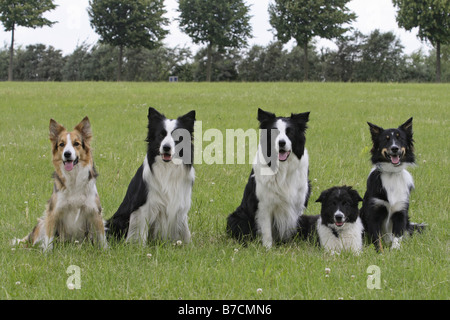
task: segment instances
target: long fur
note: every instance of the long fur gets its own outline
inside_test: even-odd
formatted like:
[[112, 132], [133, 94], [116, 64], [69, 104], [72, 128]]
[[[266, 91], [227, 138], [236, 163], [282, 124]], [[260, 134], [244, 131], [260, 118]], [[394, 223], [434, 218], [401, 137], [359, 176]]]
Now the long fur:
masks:
[[44, 251], [52, 250], [55, 237], [63, 241], [81, 241], [87, 238], [97, 241], [101, 247], [107, 248], [102, 216], [102, 210], [96, 186], [97, 173], [94, 166], [91, 148], [92, 131], [88, 117], [86, 117], [70, 132], [51, 118], [49, 127], [53, 158], [52, 162], [55, 168], [53, 193], [47, 204], [44, 216], [38, 222], [30, 234], [20, 241], [32, 245], [40, 244]]
[[333, 253], [339, 253], [342, 251], [350, 251], [357, 254], [361, 252], [363, 245], [363, 226], [359, 215], [358, 204], [362, 199], [357, 191], [346, 185], [341, 187], [334, 187], [323, 191], [317, 201], [321, 203], [321, 215], [309, 216], [304, 215], [300, 217], [298, 228], [300, 237], [304, 239], [318, 239], [319, 244], [328, 252]]
[[276, 241], [285, 241], [290, 239], [295, 235], [298, 218], [301, 216], [307, 205], [310, 193], [310, 186], [308, 178], [309, 168], [309, 160], [307, 151], [305, 147], [305, 133], [309, 116], [309, 112], [298, 114], [293, 114], [289, 117], [277, 117], [272, 113], [258, 109], [258, 116], [261, 132], [260, 142], [251, 173], [245, 188], [241, 205], [227, 218], [227, 231], [235, 238], [241, 240], [248, 240], [260, 235], [264, 246], [269, 249]]
[[373, 145], [371, 152], [371, 159], [373, 166], [367, 180], [367, 190], [365, 194], [361, 211], [361, 217], [368, 237], [379, 251], [382, 240], [394, 248], [400, 248], [402, 238], [405, 233], [412, 234], [414, 230], [422, 231], [425, 225], [410, 223], [408, 211], [409, 207], [410, 192], [414, 187], [413, 178], [406, 168], [415, 164], [412, 123], [412, 117], [396, 129], [384, 129], [371, 123], [369, 124]]
[[[125, 197], [113, 217], [107, 221], [106, 226], [108, 236], [112, 236], [118, 239], [125, 238], [127, 242], [136, 242], [145, 245], [149, 240], [180, 240], [186, 243], [190, 242], [191, 236], [188, 224], [188, 211], [190, 210], [192, 189], [195, 177], [193, 165], [193, 134], [195, 118], [195, 110], [175, 120], [168, 119], [153, 108], [149, 108], [148, 115], [147, 155], [129, 185]], [[185, 133], [182, 140], [177, 138], [178, 132]], [[178, 149], [183, 144], [184, 148]]]

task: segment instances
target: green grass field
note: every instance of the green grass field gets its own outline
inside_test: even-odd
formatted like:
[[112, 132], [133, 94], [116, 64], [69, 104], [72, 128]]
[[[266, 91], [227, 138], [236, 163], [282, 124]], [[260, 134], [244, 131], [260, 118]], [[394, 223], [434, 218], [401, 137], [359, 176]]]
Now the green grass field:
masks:
[[[449, 272], [449, 157], [450, 85], [444, 84], [235, 83], [0, 83], [0, 299], [342, 299], [450, 299]], [[90, 118], [94, 134], [94, 159], [99, 175], [97, 186], [106, 219], [111, 217], [121, 202], [131, 178], [144, 159], [148, 106], [152, 106], [172, 118], [195, 109], [204, 131], [213, 127], [220, 130], [257, 128], [257, 107], [282, 115], [311, 111], [307, 140], [310, 162], [310, 177], [313, 188], [307, 214], [318, 214], [321, 206], [315, 202], [321, 191], [335, 185], [353, 185], [362, 196], [370, 169], [369, 152], [371, 144], [367, 121], [383, 127], [396, 127], [412, 116], [418, 166], [410, 169], [415, 181], [416, 190], [412, 194], [410, 208], [411, 221], [428, 223], [427, 232], [403, 241], [401, 250], [379, 253], [367, 246], [359, 257], [344, 253], [338, 256], [331, 256], [309, 243], [295, 242], [279, 245], [268, 251], [257, 241], [244, 248], [225, 234], [226, 218], [240, 203], [251, 164], [208, 165], [204, 163], [196, 165], [196, 178], [189, 217], [192, 243], [185, 246], [156, 243], [143, 247], [113, 243], [108, 250], [102, 251], [89, 244], [57, 245], [49, 255], [37, 249], [12, 248], [9, 243], [12, 238], [25, 236], [34, 226], [52, 192], [52, 167], [48, 127], [50, 117], [72, 129], [86, 114]], [[79, 266], [82, 289], [68, 290], [68, 266]], [[372, 265], [380, 267], [381, 289], [369, 289], [367, 268]], [[211, 142], [203, 141], [203, 149]], [[331, 272], [326, 276], [325, 268]]]

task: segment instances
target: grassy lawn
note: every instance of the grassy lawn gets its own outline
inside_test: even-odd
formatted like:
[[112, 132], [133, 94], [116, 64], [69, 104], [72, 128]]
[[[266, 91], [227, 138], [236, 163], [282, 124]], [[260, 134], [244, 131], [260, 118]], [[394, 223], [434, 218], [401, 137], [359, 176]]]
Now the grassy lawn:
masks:
[[[346, 299], [450, 299], [449, 272], [449, 147], [450, 85], [444, 84], [229, 83], [0, 83], [0, 299]], [[386, 128], [400, 125], [412, 116], [417, 160], [417, 166], [410, 169], [415, 181], [416, 190], [412, 194], [410, 208], [411, 221], [428, 223], [427, 232], [403, 241], [401, 250], [376, 253], [373, 247], [366, 246], [360, 257], [347, 254], [332, 256], [307, 242], [293, 242], [277, 246], [267, 252], [258, 241], [244, 248], [225, 234], [226, 217], [239, 205], [251, 164], [196, 164], [196, 178], [189, 217], [192, 243], [186, 246], [156, 243], [143, 247], [113, 243], [107, 251], [101, 251], [89, 244], [57, 245], [51, 254], [43, 254], [37, 249], [11, 248], [10, 239], [27, 235], [42, 214], [53, 187], [50, 143], [48, 139], [48, 126], [50, 117], [72, 129], [86, 114], [90, 118], [94, 135], [94, 158], [99, 176], [97, 184], [105, 218], [111, 217], [121, 202], [132, 177], [144, 159], [147, 115], [149, 105], [172, 119], [195, 108], [203, 130], [218, 129], [225, 135], [226, 129], [257, 129], [257, 107], [282, 115], [311, 111], [307, 140], [310, 162], [310, 177], [313, 189], [306, 214], [318, 214], [321, 206], [315, 201], [323, 190], [335, 185], [352, 185], [362, 196], [370, 169], [369, 154], [371, 143], [367, 121]], [[66, 282], [71, 274], [65, 272], [72, 265], [80, 268], [81, 290], [67, 290]], [[380, 289], [367, 289], [367, 267], [379, 266], [381, 280]], [[205, 149], [211, 142], [202, 140], [202, 132], [194, 132]]]

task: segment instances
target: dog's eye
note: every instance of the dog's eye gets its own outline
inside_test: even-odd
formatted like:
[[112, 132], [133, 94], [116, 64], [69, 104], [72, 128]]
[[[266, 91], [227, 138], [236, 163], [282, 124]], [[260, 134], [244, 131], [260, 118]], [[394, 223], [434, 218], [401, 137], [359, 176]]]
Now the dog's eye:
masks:
[[400, 135], [399, 133], [396, 133], [396, 134], [397, 139]]
[[160, 135], [161, 138], [165, 137], [167, 134], [168, 133], [164, 130], [162, 131], [161, 131], [159, 135]]
[[77, 140], [73, 145], [75, 146], [73, 147], [77, 147], [81, 145], [80, 144]]
[[386, 137], [387, 140], [390, 140], [390, 136], [388, 134]]
[[289, 127], [287, 127], [285, 133], [286, 131], [286, 135], [289, 135], [291, 132], [291, 128]]
[[64, 142], [61, 142], [59, 145], [59, 147], [64, 147], [65, 146]]

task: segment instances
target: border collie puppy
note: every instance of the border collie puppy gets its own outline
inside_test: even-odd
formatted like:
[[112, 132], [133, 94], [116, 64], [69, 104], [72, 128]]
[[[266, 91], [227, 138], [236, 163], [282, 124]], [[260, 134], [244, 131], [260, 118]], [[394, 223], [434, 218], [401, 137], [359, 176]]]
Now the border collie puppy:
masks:
[[191, 197], [195, 174], [193, 166], [193, 136], [195, 117], [195, 111], [190, 112], [176, 119], [168, 119], [162, 114], [150, 107], [148, 111], [148, 134], [146, 140], [148, 144], [147, 154], [142, 164], [131, 181], [122, 203], [111, 219], [106, 222], [107, 235], [113, 235], [118, 239], [125, 238], [127, 242], [137, 242], [145, 245], [148, 240], [168, 240], [175, 241], [180, 240], [186, 243], [190, 242], [191, 236], [188, 225], [188, 212], [191, 206]]
[[296, 234], [297, 220], [306, 208], [310, 192], [310, 187], [308, 179], [309, 165], [308, 153], [305, 147], [305, 133], [309, 116], [309, 112], [297, 114], [293, 114], [289, 117], [277, 117], [275, 114], [258, 109], [258, 119], [260, 123], [260, 142], [251, 173], [245, 188], [241, 205], [227, 218], [227, 231], [234, 237], [240, 240], [245, 240], [253, 238], [257, 235], [261, 235], [262, 243], [266, 248], [271, 248], [275, 241], [285, 241], [290, 239]]
[[362, 251], [363, 243], [363, 226], [359, 214], [358, 203], [363, 200], [360, 196], [357, 191], [348, 186], [333, 187], [322, 192], [320, 196], [316, 202], [321, 202], [321, 215], [311, 216], [302, 215], [299, 220], [299, 233], [302, 239], [306, 239], [315, 234], [317, 235], [321, 246], [324, 247], [327, 252], [336, 253], [343, 251], [350, 251], [358, 254]]
[[102, 248], [107, 248], [102, 216], [102, 210], [96, 186], [97, 173], [95, 169], [90, 145], [92, 137], [91, 125], [87, 116], [70, 133], [61, 125], [51, 118], [49, 128], [49, 136], [52, 146], [52, 160], [55, 170], [53, 175], [54, 181], [53, 193], [47, 204], [44, 217], [40, 219], [30, 234], [18, 242], [24, 242], [33, 245], [40, 244], [45, 252], [52, 249], [55, 237], [62, 241], [81, 241], [87, 238], [97, 241]]
[[410, 193], [414, 186], [413, 178], [406, 168], [415, 164], [413, 141], [412, 117], [396, 129], [385, 129], [368, 122], [373, 144], [371, 160], [374, 166], [369, 175], [367, 182], [367, 190], [365, 194], [361, 211], [361, 216], [367, 235], [379, 251], [382, 239], [394, 248], [400, 248], [401, 240], [406, 231], [410, 234], [415, 230], [422, 231], [425, 225], [410, 223], [408, 214]]

